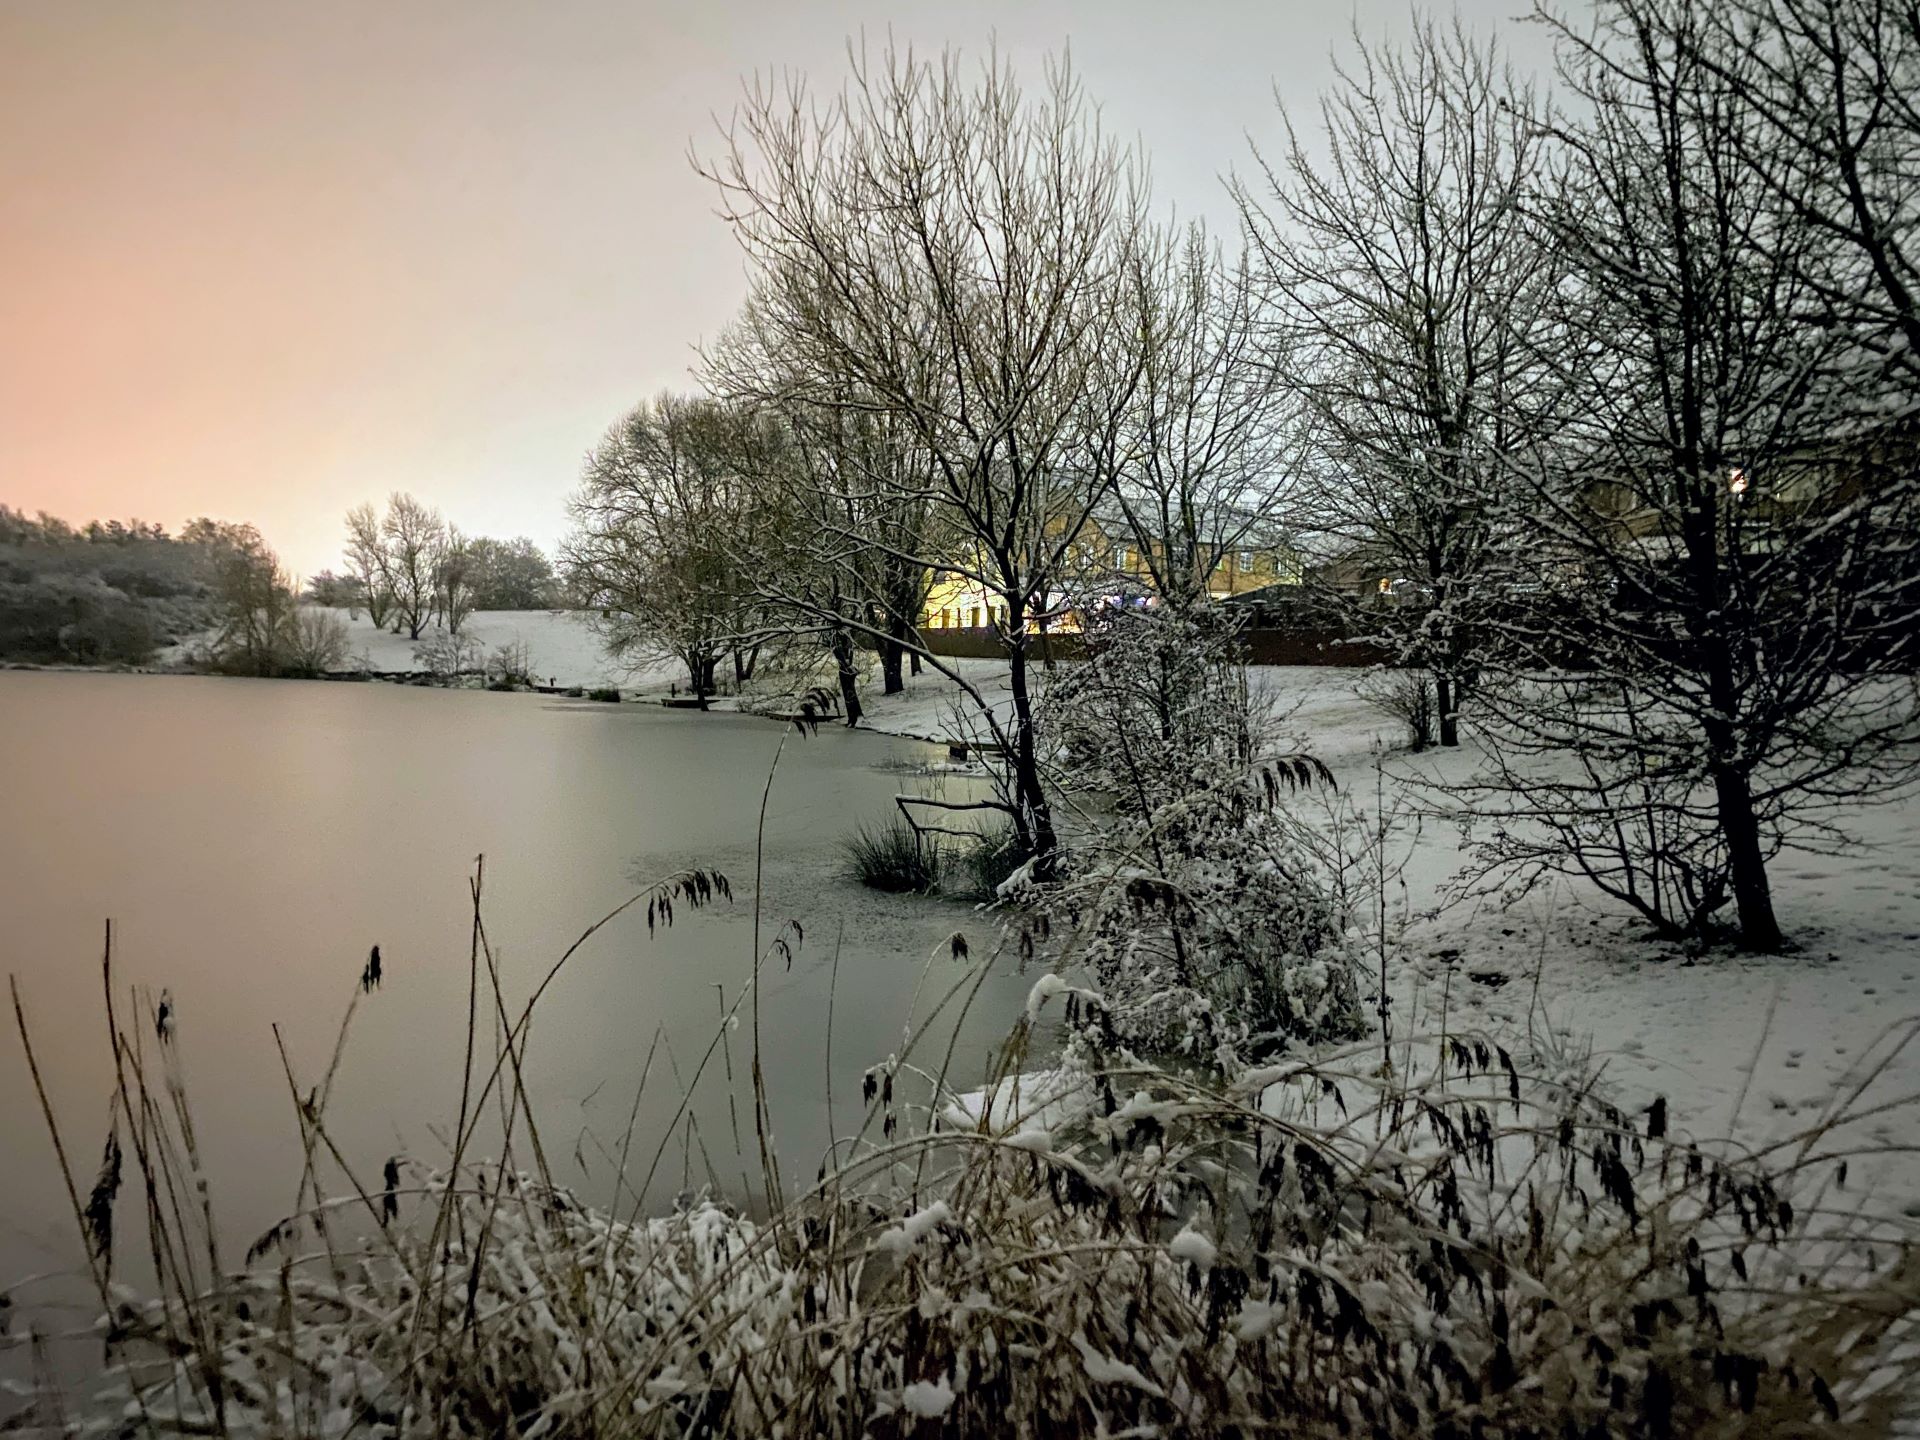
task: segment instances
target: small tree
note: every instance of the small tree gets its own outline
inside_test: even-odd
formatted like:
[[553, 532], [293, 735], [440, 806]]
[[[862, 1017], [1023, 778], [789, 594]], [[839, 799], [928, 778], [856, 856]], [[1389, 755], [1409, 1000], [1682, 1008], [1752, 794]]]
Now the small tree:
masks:
[[1543, 372], [1520, 340], [1553, 284], [1552, 250], [1540, 247], [1520, 204], [1534, 183], [1544, 145], [1530, 96], [1509, 83], [1494, 46], [1420, 19], [1403, 51], [1359, 52], [1321, 107], [1329, 155], [1318, 164], [1289, 122], [1285, 173], [1266, 167], [1267, 195], [1240, 189], [1240, 203], [1274, 289], [1277, 325], [1295, 348], [1304, 396], [1318, 423], [1311, 501], [1301, 508], [1326, 535], [1364, 555], [1384, 578], [1409, 581], [1399, 604], [1367, 607], [1362, 623], [1385, 632], [1402, 662], [1431, 672], [1441, 745], [1457, 745], [1459, 700], [1474, 673], [1474, 635], [1505, 555], [1492, 501], [1522, 397]]
[[346, 556], [349, 577], [376, 628], [384, 629], [394, 603], [394, 584], [389, 554], [382, 532], [380, 517], [370, 502], [349, 509], [346, 518], [347, 535]]
[[393, 614], [415, 642], [438, 613], [440, 597], [440, 569], [445, 557], [448, 535], [442, 514], [405, 493], [396, 492], [391, 498], [380, 528], [392, 585]]

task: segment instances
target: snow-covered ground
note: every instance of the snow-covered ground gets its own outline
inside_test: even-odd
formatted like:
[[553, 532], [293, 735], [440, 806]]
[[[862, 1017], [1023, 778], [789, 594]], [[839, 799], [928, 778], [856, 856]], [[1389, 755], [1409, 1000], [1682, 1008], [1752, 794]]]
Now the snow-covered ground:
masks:
[[[1851, 849], [1836, 856], [1784, 852], [1771, 867], [1777, 909], [1796, 947], [1790, 955], [1761, 957], [1718, 952], [1697, 959], [1652, 938], [1581, 881], [1560, 880], [1507, 909], [1495, 902], [1454, 900], [1448, 888], [1463, 866], [1461, 835], [1451, 821], [1412, 818], [1393, 846], [1406, 887], [1391, 889], [1405, 925], [1389, 979], [1397, 1029], [1472, 1028], [1515, 1038], [1515, 1049], [1588, 1048], [1623, 1106], [1639, 1108], [1664, 1095], [1680, 1127], [1759, 1149], [1804, 1134], [1837, 1106], [1862, 1117], [1821, 1142], [1822, 1151], [1852, 1144], [1897, 1152], [1854, 1158], [1846, 1191], [1828, 1201], [1920, 1217], [1920, 798], [1856, 808], [1847, 824]], [[1370, 813], [1381, 803], [1416, 809], [1429, 797], [1408, 784], [1410, 776], [1465, 776], [1478, 762], [1474, 748], [1415, 756], [1399, 751], [1400, 727], [1355, 692], [1360, 671], [1329, 667], [1252, 669], [1249, 682], [1281, 718], [1287, 742], [1328, 762], [1351, 803]], [[902, 696], [872, 699], [866, 723], [877, 730], [934, 738], [953, 736], [953, 684], [925, 675]], [[1005, 666], [969, 661], [968, 679], [1004, 704]]]
[[[467, 617], [461, 633], [477, 642], [482, 660], [504, 645], [525, 643], [532, 673], [540, 683], [588, 688], [665, 689], [681, 671], [677, 664], [654, 661], [633, 669], [608, 657], [588, 618], [578, 611], [478, 611]], [[418, 647], [438, 633], [438, 626], [426, 630], [418, 642], [375, 626], [363, 611], [356, 617], [345, 610], [336, 610], [349, 635], [347, 671], [405, 672], [426, 670], [415, 654]], [[211, 636], [195, 637], [155, 657], [160, 666], [184, 660]]]
[[[890, 696], [880, 694], [878, 670], [864, 679], [861, 694], [864, 727], [883, 733], [938, 742], [956, 739], [987, 738], [986, 728], [980, 719], [977, 705], [948, 677], [928, 668], [921, 676], [906, 676], [904, 693]], [[1004, 720], [1012, 714], [1012, 700], [1007, 680], [1008, 666], [1004, 661], [980, 659], [949, 659], [943, 662], [956, 670]]]
[[[588, 619], [577, 611], [476, 611], [465, 620], [461, 634], [479, 643], [483, 657], [504, 645], [524, 643], [528, 647], [531, 673], [543, 683], [588, 687], [643, 687], [654, 683], [667, 684], [670, 666], [650, 665], [635, 673], [607, 656]], [[422, 669], [415, 659], [416, 642], [374, 626], [363, 612], [356, 620], [341, 612], [349, 631], [350, 668], [388, 672]]]

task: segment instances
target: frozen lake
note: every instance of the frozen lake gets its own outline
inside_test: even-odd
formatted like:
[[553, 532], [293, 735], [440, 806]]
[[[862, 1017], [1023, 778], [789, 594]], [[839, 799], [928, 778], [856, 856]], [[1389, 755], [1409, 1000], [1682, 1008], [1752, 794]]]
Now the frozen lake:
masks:
[[[751, 972], [755, 815], [783, 730], [762, 719], [509, 695], [354, 684], [0, 672], [0, 968], [16, 976], [82, 1191], [89, 1185], [105, 1139], [110, 1070], [100, 978], [103, 921], [115, 921], [117, 983], [171, 991], [181, 1054], [230, 1260], [293, 1204], [299, 1168], [296, 1120], [273, 1040], [277, 1023], [303, 1087], [320, 1080], [370, 946], [382, 947], [384, 986], [359, 1005], [327, 1120], [349, 1159], [374, 1183], [391, 1154], [438, 1161], [458, 1103], [469, 963], [469, 875], [484, 852], [486, 924], [513, 1004], [582, 931], [647, 880], [689, 865], [720, 868], [733, 881], [735, 901], [650, 936], [642, 906], [589, 941], [550, 990], [533, 1022], [529, 1068], [550, 1159], [589, 1198], [604, 1199], [654, 1032], [664, 1037], [640, 1101], [633, 1154], [650, 1159], [703, 1051]], [[998, 925], [961, 902], [875, 896], [846, 878], [839, 842], [857, 825], [886, 818], [894, 794], [933, 783], [910, 770], [937, 755], [927, 744], [823, 728], [813, 739], [787, 738], [767, 815], [763, 935], [797, 919], [806, 937], [790, 971], [775, 960], [763, 984], [763, 1045], [779, 1152], [789, 1177], [809, 1183], [828, 1139], [828, 985], [839, 949], [831, 1037], [835, 1133], [858, 1126], [861, 1070], [899, 1048], [918, 990], [921, 1014], [964, 973], [945, 943], [960, 928], [978, 957], [990, 950]], [[0, 1291], [23, 1274], [78, 1267], [80, 1250], [10, 1014], [0, 1041]], [[972, 1084], [1026, 996], [1010, 962], [983, 987], [955, 1050], [957, 1078]], [[693, 1184], [701, 1183], [700, 1140], [726, 1185], [740, 1176], [719, 1053], [697, 1089]], [[729, 1037], [747, 1156], [755, 1152], [745, 1085], [751, 1035], [745, 1023]], [[144, 1249], [130, 1161], [119, 1224], [127, 1250]], [[678, 1132], [654, 1194], [662, 1205], [684, 1184]]]

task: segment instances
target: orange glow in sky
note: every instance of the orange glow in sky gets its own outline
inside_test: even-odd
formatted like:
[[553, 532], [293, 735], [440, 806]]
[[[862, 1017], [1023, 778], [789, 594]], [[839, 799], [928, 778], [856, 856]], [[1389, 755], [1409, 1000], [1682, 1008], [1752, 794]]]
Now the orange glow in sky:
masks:
[[[1303, 107], [1322, 83], [1352, 17], [1342, 5], [1063, 0], [982, 6], [831, 3], [644, 4], [641, 0], [329, 0], [325, 5], [274, 0], [12, 0], [0, 8], [0, 502], [72, 518], [137, 517], [176, 526], [194, 514], [254, 521], [300, 574], [338, 563], [341, 514], [353, 503], [408, 488], [471, 532], [558, 540], [582, 455], [624, 409], [661, 386], [686, 385], [697, 341], [722, 329], [745, 291], [736, 254], [688, 160], [754, 69], [792, 66], [837, 89], [850, 33], [983, 50], [992, 34], [1029, 76], [1064, 41], [1111, 128], [1146, 144], [1161, 199], [1221, 224], [1230, 215], [1217, 176], [1246, 162], [1245, 131], [1278, 144], [1273, 85]], [[1406, 20], [1400, 0], [1369, 1], [1360, 16], [1374, 39]], [[1523, 6], [1477, 0], [1488, 24]]]

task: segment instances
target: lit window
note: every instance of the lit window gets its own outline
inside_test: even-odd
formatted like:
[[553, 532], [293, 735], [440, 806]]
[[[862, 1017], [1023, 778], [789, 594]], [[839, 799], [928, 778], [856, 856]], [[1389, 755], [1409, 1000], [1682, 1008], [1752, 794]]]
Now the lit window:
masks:
[[981, 612], [980, 607], [976, 606], [971, 608], [970, 617], [970, 628], [980, 628], [981, 622]]

